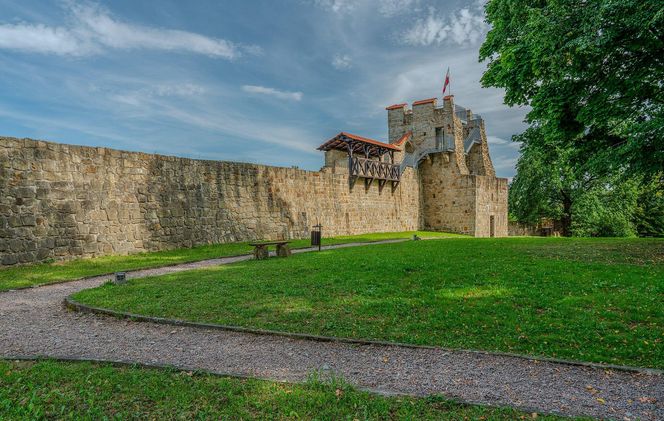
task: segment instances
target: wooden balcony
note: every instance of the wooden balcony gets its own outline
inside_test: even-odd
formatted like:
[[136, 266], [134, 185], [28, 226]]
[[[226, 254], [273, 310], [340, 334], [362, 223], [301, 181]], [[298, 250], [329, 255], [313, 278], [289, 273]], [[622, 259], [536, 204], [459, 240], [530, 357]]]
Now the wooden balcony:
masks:
[[[324, 151], [337, 150], [347, 151], [349, 159], [349, 181], [351, 189], [358, 177], [364, 179], [367, 190], [374, 180], [378, 181], [380, 191], [388, 181], [392, 183], [392, 189], [396, 188], [399, 183], [402, 170], [400, 165], [394, 165], [394, 153], [402, 151], [401, 141], [397, 144], [386, 143], [344, 132], [340, 133], [317, 148]], [[384, 156], [389, 156], [390, 162], [383, 162]], [[401, 138], [406, 140], [408, 136]]]
[[351, 156], [349, 164], [349, 169], [351, 181], [359, 177], [365, 179], [365, 188], [369, 186], [373, 180], [378, 180], [381, 189], [387, 181], [391, 181], [394, 189], [400, 180], [401, 170], [399, 165], [383, 162], [377, 160], [364, 158], [355, 156]]

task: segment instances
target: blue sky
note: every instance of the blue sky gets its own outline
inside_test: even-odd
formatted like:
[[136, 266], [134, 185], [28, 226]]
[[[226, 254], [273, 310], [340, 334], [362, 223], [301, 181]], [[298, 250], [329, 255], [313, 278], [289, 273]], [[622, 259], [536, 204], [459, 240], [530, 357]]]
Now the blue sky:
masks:
[[439, 96], [444, 73], [449, 65], [456, 102], [485, 117], [491, 152], [498, 175], [512, 178], [519, 147], [509, 139], [523, 130], [524, 109], [510, 109], [502, 103], [502, 90], [481, 88], [479, 81], [486, 64], [478, 63], [478, 49], [488, 29], [482, 18], [482, 2], [402, 0], [165, 1], [116, 0], [111, 2], [0, 0], [0, 135], [33, 138], [71, 143], [208, 159], [251, 162], [314, 169], [322, 166], [322, 155], [314, 148], [341, 130], [382, 140], [387, 139], [386, 105]]

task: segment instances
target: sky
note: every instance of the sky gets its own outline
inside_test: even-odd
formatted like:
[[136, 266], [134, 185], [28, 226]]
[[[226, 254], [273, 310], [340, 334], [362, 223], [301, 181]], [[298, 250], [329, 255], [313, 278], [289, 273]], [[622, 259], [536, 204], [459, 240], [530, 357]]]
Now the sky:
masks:
[[387, 105], [439, 96], [448, 66], [455, 102], [484, 116], [492, 159], [498, 176], [513, 177], [519, 147], [510, 137], [524, 130], [525, 110], [503, 105], [503, 90], [482, 88], [479, 81], [487, 63], [478, 62], [478, 50], [489, 28], [484, 21], [482, 1], [378, 0], [249, 0], [245, 1], [187, 0], [117, 0], [106, 2], [78, 1], [0, 0], [0, 136], [26, 137], [69, 143], [206, 159], [249, 162], [316, 170], [322, 166], [324, 156], [315, 148], [341, 131], [387, 141]]

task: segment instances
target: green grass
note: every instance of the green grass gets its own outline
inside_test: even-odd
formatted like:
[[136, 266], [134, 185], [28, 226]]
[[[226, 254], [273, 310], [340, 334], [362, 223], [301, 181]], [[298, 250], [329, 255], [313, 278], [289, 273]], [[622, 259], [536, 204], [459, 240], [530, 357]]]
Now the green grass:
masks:
[[[297, 385], [255, 380], [245, 380], [172, 370], [149, 369], [134, 367], [115, 367], [108, 364], [44, 362], [14, 362], [0, 361], [0, 420], [42, 419], [279, 419], [361, 420], [368, 419], [422, 419], [451, 420], [467, 419], [512, 420], [532, 416], [513, 409], [465, 405], [440, 398], [383, 397], [359, 391], [340, 381], [325, 382], [312, 380], [303, 385]], [[560, 417], [546, 416], [537, 419], [555, 420]]]
[[[82, 259], [70, 261], [7, 267], [0, 269], [0, 291], [16, 288], [76, 279], [119, 271], [125, 271], [151, 268], [214, 258], [251, 253], [253, 248], [246, 242], [199, 246], [195, 248], [136, 254], [125, 256], [108, 256], [91, 259]], [[454, 234], [431, 232], [398, 232], [396, 233], [379, 233], [351, 236], [343, 236], [323, 239], [323, 244], [327, 245], [354, 242], [371, 242], [389, 239], [410, 238], [414, 233], [424, 238], [436, 238], [459, 236]], [[292, 240], [292, 246], [296, 248], [308, 247], [311, 243], [307, 240]]]
[[248, 262], [131, 281], [123, 286], [107, 285], [78, 293], [73, 298], [87, 304], [140, 314], [238, 326], [344, 337], [382, 340], [447, 347], [511, 352], [586, 361], [664, 368], [664, 305], [664, 241], [655, 239], [597, 239], [531, 238], [478, 239], [461, 238], [442, 241], [424, 241], [379, 245], [302, 254], [290, 258]]

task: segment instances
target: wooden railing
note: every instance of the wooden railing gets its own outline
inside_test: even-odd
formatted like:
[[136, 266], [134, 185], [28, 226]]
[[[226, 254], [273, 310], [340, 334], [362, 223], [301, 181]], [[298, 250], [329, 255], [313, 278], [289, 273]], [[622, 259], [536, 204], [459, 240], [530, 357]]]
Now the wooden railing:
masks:
[[401, 170], [399, 165], [392, 164], [370, 159], [358, 157], [352, 157], [350, 161], [350, 177], [360, 177], [368, 179], [373, 179], [398, 182], [400, 180]]

